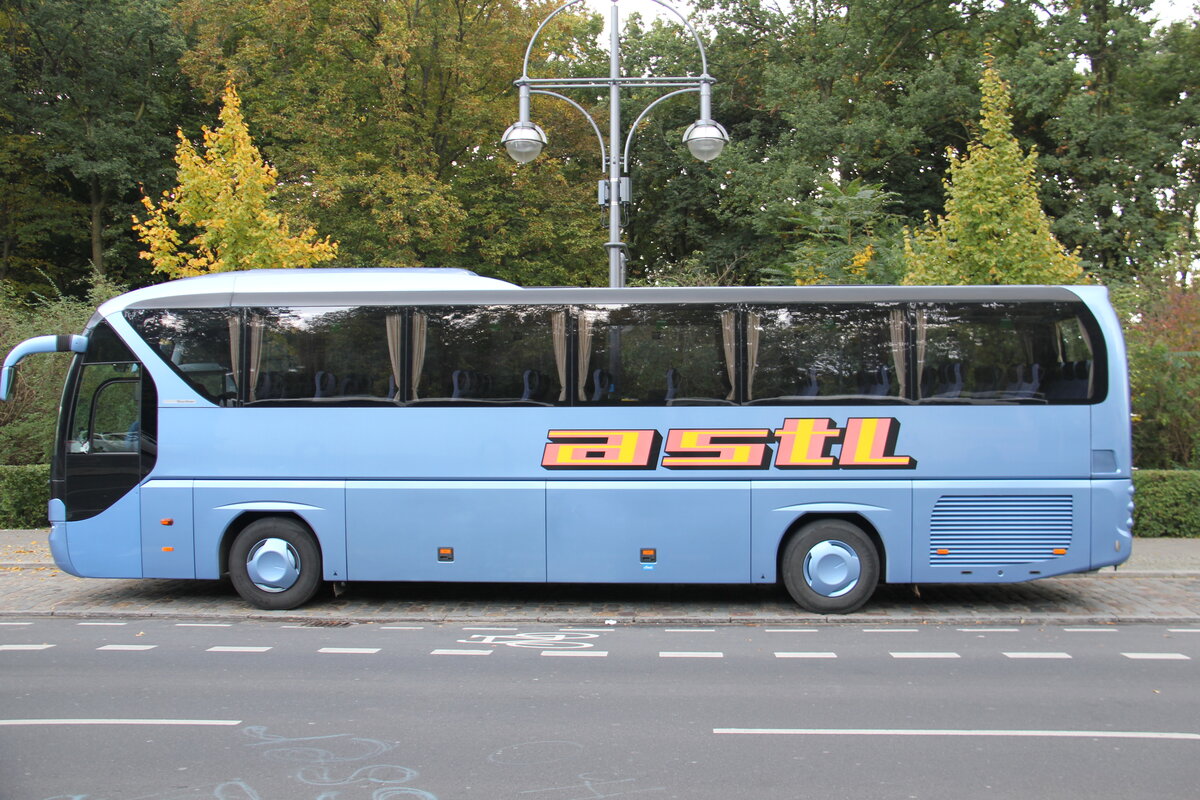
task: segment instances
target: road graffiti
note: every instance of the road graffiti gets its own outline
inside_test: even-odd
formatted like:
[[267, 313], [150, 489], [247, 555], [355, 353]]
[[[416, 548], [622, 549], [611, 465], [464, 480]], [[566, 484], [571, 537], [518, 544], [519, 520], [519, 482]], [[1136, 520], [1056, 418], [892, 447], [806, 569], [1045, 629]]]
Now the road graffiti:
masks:
[[590, 648], [595, 644], [594, 640], [598, 638], [600, 634], [580, 632], [532, 632], [502, 635], [489, 635], [477, 634], [457, 641], [463, 644], [490, 645], [500, 645], [512, 647], [540, 649], [583, 649]]

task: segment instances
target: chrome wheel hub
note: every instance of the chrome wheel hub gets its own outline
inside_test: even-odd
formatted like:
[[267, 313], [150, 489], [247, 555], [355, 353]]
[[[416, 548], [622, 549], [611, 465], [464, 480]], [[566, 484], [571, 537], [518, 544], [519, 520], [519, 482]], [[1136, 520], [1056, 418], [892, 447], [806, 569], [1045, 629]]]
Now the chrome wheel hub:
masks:
[[300, 558], [294, 547], [284, 539], [268, 538], [256, 543], [247, 554], [246, 567], [249, 578], [258, 588], [268, 592], [282, 592], [294, 585], [299, 577], [301, 568]]
[[806, 553], [803, 569], [804, 578], [809, 587], [819, 594], [828, 597], [839, 597], [850, 591], [857, 585], [861, 572], [861, 563], [853, 548], [843, 542], [834, 540], [827, 540], [818, 543]]

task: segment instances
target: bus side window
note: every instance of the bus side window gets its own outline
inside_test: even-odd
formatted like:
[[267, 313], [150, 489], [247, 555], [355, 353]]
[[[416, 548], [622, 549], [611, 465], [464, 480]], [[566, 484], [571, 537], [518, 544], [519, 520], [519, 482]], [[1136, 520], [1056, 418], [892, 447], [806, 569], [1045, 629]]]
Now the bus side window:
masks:
[[137, 364], [84, 364], [75, 410], [73, 434], [68, 444], [69, 451], [75, 453], [138, 453], [141, 436], [141, 381]]

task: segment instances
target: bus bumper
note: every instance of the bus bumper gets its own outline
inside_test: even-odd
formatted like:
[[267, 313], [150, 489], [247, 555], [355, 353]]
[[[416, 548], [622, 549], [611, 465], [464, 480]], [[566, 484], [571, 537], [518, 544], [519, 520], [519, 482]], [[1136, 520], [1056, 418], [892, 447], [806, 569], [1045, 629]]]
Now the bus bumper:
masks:
[[53, 499], [49, 502], [48, 517], [51, 523], [49, 543], [52, 556], [57, 566], [64, 571], [77, 577], [83, 577], [75, 569], [70, 559], [67, 541], [67, 527], [65, 506], [61, 500]]
[[1115, 480], [1093, 480], [1092, 485], [1092, 569], [1118, 565], [1126, 561], [1131, 556], [1133, 517], [1133, 485], [1130, 479]]

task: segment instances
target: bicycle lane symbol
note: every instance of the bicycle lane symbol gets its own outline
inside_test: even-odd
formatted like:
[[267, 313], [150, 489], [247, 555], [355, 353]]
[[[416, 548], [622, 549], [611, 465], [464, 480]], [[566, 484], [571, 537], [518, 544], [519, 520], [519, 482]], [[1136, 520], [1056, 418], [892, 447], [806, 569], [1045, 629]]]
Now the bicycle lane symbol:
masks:
[[599, 638], [599, 634], [579, 632], [531, 632], [503, 635], [488, 635], [478, 634], [457, 641], [464, 644], [503, 646], [549, 650], [589, 649], [595, 644], [594, 640]]

